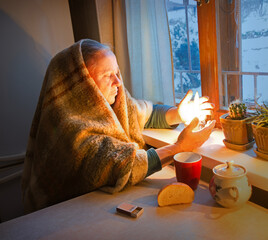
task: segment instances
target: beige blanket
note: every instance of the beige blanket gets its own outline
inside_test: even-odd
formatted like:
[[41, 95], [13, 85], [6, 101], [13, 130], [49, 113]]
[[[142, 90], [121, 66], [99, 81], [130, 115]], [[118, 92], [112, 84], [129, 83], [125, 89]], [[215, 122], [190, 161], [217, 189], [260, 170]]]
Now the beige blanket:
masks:
[[110, 106], [101, 93], [94, 81], [90, 76], [84, 62], [81, 51], [82, 40], [58, 54], [52, 59], [47, 70], [31, 129], [28, 145], [22, 182], [23, 198], [26, 212], [30, 212], [77, 196], [94, 190], [98, 188], [111, 193], [122, 190], [125, 186], [135, 184], [143, 180], [147, 172], [148, 164], [144, 141], [141, 134], [144, 125], [152, 110], [152, 104], [144, 101], [137, 101], [131, 97], [121, 84], [118, 90], [118, 94], [114, 105]]

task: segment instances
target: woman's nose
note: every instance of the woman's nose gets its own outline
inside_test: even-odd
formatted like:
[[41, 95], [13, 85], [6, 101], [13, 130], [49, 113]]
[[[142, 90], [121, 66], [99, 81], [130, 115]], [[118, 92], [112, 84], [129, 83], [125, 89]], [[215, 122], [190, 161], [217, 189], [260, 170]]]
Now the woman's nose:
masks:
[[121, 84], [121, 81], [119, 77], [115, 74], [114, 77], [114, 83], [113, 81], [114, 85], [116, 85], [118, 88]]

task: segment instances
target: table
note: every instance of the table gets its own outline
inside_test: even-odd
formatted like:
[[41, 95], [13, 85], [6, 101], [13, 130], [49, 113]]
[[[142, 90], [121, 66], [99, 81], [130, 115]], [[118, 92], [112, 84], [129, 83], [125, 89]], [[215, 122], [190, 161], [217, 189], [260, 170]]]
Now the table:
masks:
[[[264, 191], [268, 191], [268, 161], [257, 157], [252, 148], [245, 151], [238, 151], [227, 148], [225, 146], [223, 143], [224, 135], [222, 130], [214, 128], [208, 140], [199, 148], [193, 151], [203, 155], [202, 165], [210, 169], [217, 165], [222, 163], [226, 163], [226, 161], [233, 161], [237, 164], [244, 166], [247, 170], [247, 175], [251, 184], [256, 187]], [[143, 132], [143, 137], [146, 143], [156, 148], [175, 143], [179, 134], [183, 128], [182, 124], [175, 129], [145, 129]]]
[[[112, 195], [99, 191], [92, 192], [21, 217], [0, 224], [0, 239], [73, 239], [110, 239], [129, 240], [133, 239], [137, 240], [142, 239], [146, 240], [185, 239], [232, 239], [245, 240], [249, 239], [264, 240], [268, 240], [268, 210], [248, 201], [242, 208], [236, 209], [227, 209], [218, 205], [210, 196], [207, 183], [201, 181], [198, 188], [195, 192], [195, 201], [191, 204], [177, 205], [162, 207], [158, 207], [157, 200], [157, 194], [162, 187], [167, 184], [176, 181], [173, 166], [167, 166], [135, 186], [129, 187], [123, 191]], [[144, 213], [138, 218], [132, 218], [116, 213], [116, 207], [123, 202], [126, 202], [135, 204], [144, 208]]]

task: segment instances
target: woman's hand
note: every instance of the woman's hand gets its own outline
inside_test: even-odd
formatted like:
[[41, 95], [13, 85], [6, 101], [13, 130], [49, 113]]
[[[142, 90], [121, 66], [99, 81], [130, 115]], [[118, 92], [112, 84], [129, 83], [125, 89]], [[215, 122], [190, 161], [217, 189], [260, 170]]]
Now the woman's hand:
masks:
[[185, 96], [181, 101], [177, 107], [170, 108], [167, 112], [166, 115], [166, 120], [169, 125], [173, 125], [181, 123], [185, 123], [187, 125], [192, 121], [194, 117], [198, 117], [200, 121], [206, 120], [206, 116], [212, 115], [213, 109], [214, 109], [214, 105], [213, 104], [208, 102], [209, 98], [205, 96], [200, 98], [197, 104], [192, 100], [191, 101], [193, 94], [192, 90], [189, 90]]
[[179, 104], [177, 108], [178, 113], [181, 120], [181, 122], [186, 123], [187, 125], [195, 118], [193, 117], [198, 117], [200, 121], [206, 120], [206, 116], [207, 116], [211, 115], [214, 108], [213, 104], [208, 102], [209, 98], [204, 96], [204, 97], [199, 98], [199, 102], [195, 103], [195, 102], [191, 100], [193, 95], [193, 94], [192, 90], [189, 90], [185, 96]]
[[185, 128], [183, 130], [178, 137], [177, 142], [174, 144], [169, 145], [161, 147], [155, 150], [157, 153], [160, 159], [162, 166], [163, 167], [173, 162], [173, 156], [178, 153], [181, 152], [192, 151], [197, 148], [201, 146], [209, 137], [215, 125], [216, 120], [210, 121], [209, 120], [205, 127], [200, 130], [193, 132], [193, 129], [197, 126], [199, 122], [198, 118], [194, 118], [189, 125]]
[[216, 120], [210, 121], [209, 120], [203, 129], [193, 132], [193, 129], [197, 126], [199, 122], [198, 118], [194, 118], [189, 125], [185, 128], [183, 130], [178, 137], [177, 141], [174, 145], [177, 153], [180, 152], [192, 151], [197, 148], [201, 146], [209, 137], [215, 125]]

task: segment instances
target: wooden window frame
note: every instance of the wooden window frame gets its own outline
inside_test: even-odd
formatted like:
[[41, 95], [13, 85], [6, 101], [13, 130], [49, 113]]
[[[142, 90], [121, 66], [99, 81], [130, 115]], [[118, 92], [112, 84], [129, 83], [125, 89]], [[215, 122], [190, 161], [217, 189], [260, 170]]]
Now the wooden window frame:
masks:
[[219, 100], [219, 80], [218, 52], [217, 39], [216, 28], [217, 24], [216, 17], [216, 10], [215, 1], [211, 0], [210, 2], [197, 7], [198, 21], [199, 42], [200, 60], [201, 83], [202, 93], [203, 96], [208, 96], [211, 102], [215, 104], [214, 114], [213, 118], [217, 121], [216, 123], [216, 127], [221, 128], [219, 117], [223, 114], [227, 112], [226, 110], [221, 110]]

